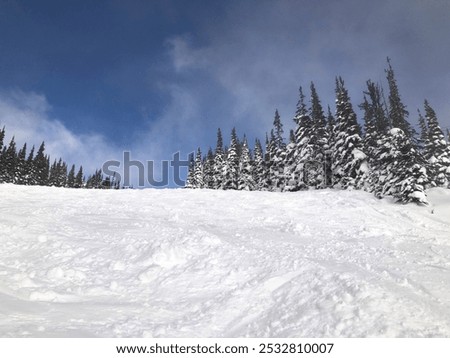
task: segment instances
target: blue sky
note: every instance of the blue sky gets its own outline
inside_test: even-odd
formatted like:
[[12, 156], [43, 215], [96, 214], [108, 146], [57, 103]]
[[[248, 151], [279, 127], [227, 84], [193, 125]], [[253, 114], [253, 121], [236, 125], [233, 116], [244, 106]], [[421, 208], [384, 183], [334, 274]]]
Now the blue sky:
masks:
[[0, 124], [6, 124], [8, 134], [16, 134], [18, 142], [40, 143], [44, 139], [51, 154], [92, 169], [109, 159], [121, 159], [123, 150], [131, 150], [133, 159], [170, 159], [171, 154], [179, 150], [185, 154], [199, 146], [204, 149], [215, 144], [217, 127], [222, 127], [227, 141], [232, 127], [236, 126], [239, 134], [262, 138], [270, 128], [274, 111], [278, 108], [286, 127], [291, 127], [299, 85], [308, 88], [310, 81], [314, 82], [324, 105], [330, 104], [334, 111], [334, 77], [340, 74], [345, 80], [355, 107], [362, 101], [362, 94], [367, 78], [385, 83], [384, 72], [386, 57], [391, 57], [399, 84], [401, 95], [411, 114], [410, 119], [414, 125], [417, 119], [416, 111], [427, 97], [435, 109], [443, 127], [450, 127], [450, 44], [449, 1], [383, 0], [375, 2], [357, 0], [237, 1], [99, 1], [38, 1], [0, 0]]

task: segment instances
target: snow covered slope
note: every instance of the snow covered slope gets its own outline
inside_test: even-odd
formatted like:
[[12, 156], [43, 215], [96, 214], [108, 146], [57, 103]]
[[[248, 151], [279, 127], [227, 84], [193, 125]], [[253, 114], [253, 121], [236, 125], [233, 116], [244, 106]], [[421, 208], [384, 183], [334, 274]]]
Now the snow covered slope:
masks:
[[430, 207], [394, 205], [390, 200], [378, 200], [366, 192], [329, 190], [289, 193], [247, 192], [196, 190], [138, 190], [104, 191], [15, 186], [3, 184], [0, 189], [0, 337], [90, 336], [111, 337], [310, 337], [314, 336], [351, 337], [409, 337], [450, 336], [450, 190], [435, 189], [429, 192]]

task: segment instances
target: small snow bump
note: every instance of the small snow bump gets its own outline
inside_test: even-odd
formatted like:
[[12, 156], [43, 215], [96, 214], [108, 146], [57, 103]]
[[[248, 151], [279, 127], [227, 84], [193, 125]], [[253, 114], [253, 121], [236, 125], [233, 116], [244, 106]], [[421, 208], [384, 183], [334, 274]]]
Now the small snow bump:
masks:
[[48, 237], [45, 235], [39, 235], [37, 238], [38, 242], [43, 243], [47, 242], [48, 241]]

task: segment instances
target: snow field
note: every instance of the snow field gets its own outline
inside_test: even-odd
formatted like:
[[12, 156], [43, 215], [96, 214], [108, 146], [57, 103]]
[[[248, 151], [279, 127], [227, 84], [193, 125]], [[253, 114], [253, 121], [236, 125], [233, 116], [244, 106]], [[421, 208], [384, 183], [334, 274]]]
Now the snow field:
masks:
[[329, 190], [287, 193], [167, 189], [105, 191], [16, 186], [2, 183], [0, 192], [0, 337], [369, 337], [450, 337], [450, 190], [434, 189], [429, 192], [430, 207], [393, 204], [389, 199], [379, 200], [366, 192]]

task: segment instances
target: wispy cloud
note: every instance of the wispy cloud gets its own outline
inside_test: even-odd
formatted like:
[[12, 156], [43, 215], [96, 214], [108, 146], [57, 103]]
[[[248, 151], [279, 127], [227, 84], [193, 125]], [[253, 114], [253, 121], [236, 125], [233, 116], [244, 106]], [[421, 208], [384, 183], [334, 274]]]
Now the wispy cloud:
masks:
[[[230, 106], [211, 120], [230, 126], [236, 125], [242, 130], [261, 136], [270, 126], [274, 109], [279, 108], [285, 123], [289, 124], [295, 109], [298, 86], [308, 87], [310, 81], [314, 81], [324, 104], [334, 105], [334, 76], [343, 75], [355, 105], [361, 102], [366, 79], [385, 82], [384, 68], [387, 55], [392, 58], [399, 82], [401, 93], [412, 114], [411, 121], [415, 122], [415, 109], [422, 106], [424, 97], [429, 97], [440, 115], [443, 126], [450, 126], [448, 94], [450, 90], [449, 72], [446, 60], [450, 55], [450, 46], [445, 36], [450, 32], [450, 24], [445, 18], [450, 11], [450, 3], [438, 0], [429, 2], [400, 0], [395, 2], [384, 0], [374, 3], [346, 0], [337, 2], [275, 1], [246, 2], [232, 3], [221, 19], [216, 19], [207, 25], [208, 30], [199, 45], [192, 34], [183, 34], [170, 39], [170, 51], [174, 70], [179, 76], [191, 73], [201, 73], [210, 80], [227, 100]], [[189, 92], [196, 82], [194, 77], [190, 82], [183, 82], [184, 90]]]
[[70, 164], [83, 165], [86, 170], [92, 171], [100, 167], [103, 162], [112, 156], [119, 154], [119, 149], [112, 147], [101, 134], [73, 133], [59, 120], [51, 117], [51, 107], [44, 95], [33, 93], [27, 93], [18, 90], [0, 93], [0, 125], [6, 127], [6, 133], [9, 139], [14, 135], [16, 143], [20, 146], [27, 142], [29, 151], [32, 145], [39, 146], [43, 140], [46, 144], [46, 152], [54, 159], [61, 157]]

